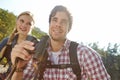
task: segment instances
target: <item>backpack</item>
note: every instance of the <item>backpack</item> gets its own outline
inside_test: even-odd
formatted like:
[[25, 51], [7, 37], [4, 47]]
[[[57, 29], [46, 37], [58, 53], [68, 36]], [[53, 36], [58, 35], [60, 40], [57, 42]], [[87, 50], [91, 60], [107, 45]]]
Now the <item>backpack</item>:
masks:
[[[72, 68], [73, 72], [77, 77], [77, 80], [81, 80], [81, 70], [78, 60], [77, 53], [77, 49], [78, 43], [72, 41], [70, 44], [69, 50], [70, 64], [63, 64], [53, 65], [49, 64], [48, 63], [47, 68], [57, 68], [62, 69], [70, 67]], [[73, 55], [73, 53], [74, 53], [74, 54]]]

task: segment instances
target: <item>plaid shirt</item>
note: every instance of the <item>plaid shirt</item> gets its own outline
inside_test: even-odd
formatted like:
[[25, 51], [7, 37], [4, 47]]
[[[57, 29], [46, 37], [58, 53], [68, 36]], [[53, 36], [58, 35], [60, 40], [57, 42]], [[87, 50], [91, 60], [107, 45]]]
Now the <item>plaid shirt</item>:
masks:
[[[81, 80], [110, 80], [110, 77], [105, 68], [103, 64], [100, 56], [97, 52], [90, 48], [79, 44], [79, 46], [77, 48], [77, 54], [81, 70]], [[49, 68], [47, 68], [44, 73], [44, 80], [76, 80], [76, 75], [72, 72], [72, 68], [59, 69], [51, 68], [47, 69]], [[66, 41], [60, 52], [61, 52], [59, 56], [58, 57], [58, 64], [70, 64], [69, 51], [70, 42], [71, 42], [70, 40], [66, 40]], [[33, 64], [32, 59], [28, 64], [25, 70], [24, 71], [24, 75], [23, 80], [32, 80], [32, 78], [34, 75], [34, 68], [32, 64], [32, 62]], [[48, 50], [49, 55], [49, 59], [48, 57], [49, 61], [51, 57], [51, 53], [52, 51], [50, 45], [47, 50]], [[53, 62], [52, 64], [54, 64]]]

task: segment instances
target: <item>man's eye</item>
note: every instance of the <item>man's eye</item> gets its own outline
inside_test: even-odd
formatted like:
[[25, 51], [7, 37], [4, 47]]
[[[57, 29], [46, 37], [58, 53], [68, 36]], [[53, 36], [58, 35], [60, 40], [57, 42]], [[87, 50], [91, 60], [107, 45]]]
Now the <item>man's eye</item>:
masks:
[[58, 19], [54, 18], [51, 20], [57, 22], [57, 20]]
[[66, 19], [65, 21], [64, 19], [62, 22], [61, 20], [61, 25], [66, 25], [67, 23]]

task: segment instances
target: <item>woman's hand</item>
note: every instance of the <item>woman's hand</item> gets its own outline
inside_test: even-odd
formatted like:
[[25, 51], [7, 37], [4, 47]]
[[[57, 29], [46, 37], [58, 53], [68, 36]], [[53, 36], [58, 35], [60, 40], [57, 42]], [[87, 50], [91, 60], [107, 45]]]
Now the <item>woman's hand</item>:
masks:
[[11, 54], [11, 59], [13, 66], [15, 63], [16, 58], [20, 58], [20, 60], [18, 62], [17, 67], [19, 68], [25, 66], [26, 63], [31, 59], [31, 55], [29, 54], [27, 50], [34, 50], [34, 46], [33, 45], [35, 44], [29, 41], [24, 41], [19, 44], [15, 45], [16, 46], [12, 49]]

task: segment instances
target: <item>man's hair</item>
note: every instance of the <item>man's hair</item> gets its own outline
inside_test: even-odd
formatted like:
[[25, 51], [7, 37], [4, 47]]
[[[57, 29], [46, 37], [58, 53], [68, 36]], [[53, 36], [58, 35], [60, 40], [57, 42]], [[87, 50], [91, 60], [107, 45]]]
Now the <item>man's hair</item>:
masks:
[[59, 6], [55, 6], [52, 10], [49, 16], [49, 24], [51, 21], [51, 17], [55, 16], [57, 12], [65, 12], [67, 14], [69, 23], [69, 27], [68, 31], [70, 31], [72, 26], [72, 17], [70, 13], [67, 9], [67, 8], [61, 5], [57, 5]]

